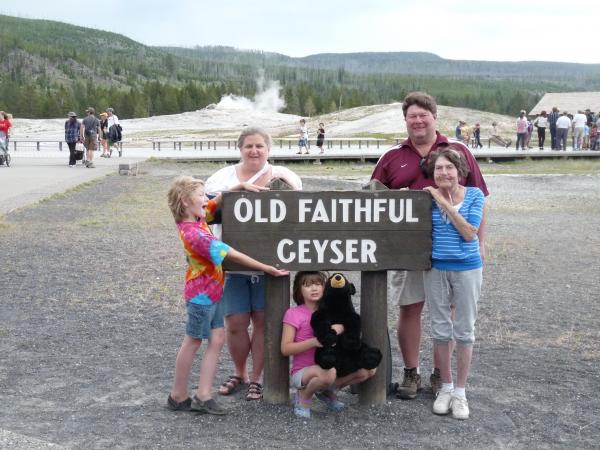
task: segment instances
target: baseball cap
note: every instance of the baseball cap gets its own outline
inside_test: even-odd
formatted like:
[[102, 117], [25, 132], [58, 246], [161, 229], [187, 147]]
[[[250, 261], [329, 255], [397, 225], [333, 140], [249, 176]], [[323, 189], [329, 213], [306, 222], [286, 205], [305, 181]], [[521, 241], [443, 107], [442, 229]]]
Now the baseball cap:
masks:
[[86, 109], [86, 113], [90, 113], [95, 114], [95, 109], [93, 107], [89, 107]]

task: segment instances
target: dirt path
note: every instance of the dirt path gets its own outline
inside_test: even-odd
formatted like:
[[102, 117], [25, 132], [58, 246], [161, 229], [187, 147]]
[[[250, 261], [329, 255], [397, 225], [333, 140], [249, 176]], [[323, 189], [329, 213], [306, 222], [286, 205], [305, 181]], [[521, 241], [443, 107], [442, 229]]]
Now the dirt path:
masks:
[[[34, 207], [16, 211], [0, 220], [0, 402], [0, 447], [21, 448], [264, 448], [377, 448], [410, 446], [432, 448], [597, 448], [600, 436], [600, 372], [600, 347], [598, 287], [600, 244], [600, 176], [488, 177], [493, 198], [489, 216], [488, 258], [477, 331], [474, 365], [468, 389], [472, 418], [464, 423], [431, 414], [432, 397], [426, 390], [414, 401], [391, 400], [382, 408], [360, 408], [356, 397], [345, 391], [340, 396], [350, 407], [338, 415], [317, 411], [308, 423], [294, 418], [289, 407], [244, 401], [242, 393], [224, 400], [233, 413], [224, 417], [172, 413], [163, 408], [172, 378], [175, 353], [182, 337], [185, 318], [180, 298], [184, 260], [165, 200], [166, 185], [178, 171], [205, 176], [199, 165], [148, 165], [140, 177], [110, 176]], [[358, 188], [357, 182], [304, 178], [308, 189]], [[422, 371], [430, 370], [430, 343], [427, 331], [422, 344]], [[233, 365], [224, 350], [218, 380], [229, 374]], [[392, 338], [395, 379], [401, 370], [396, 343]], [[390, 304], [388, 326], [393, 330], [398, 308]]]

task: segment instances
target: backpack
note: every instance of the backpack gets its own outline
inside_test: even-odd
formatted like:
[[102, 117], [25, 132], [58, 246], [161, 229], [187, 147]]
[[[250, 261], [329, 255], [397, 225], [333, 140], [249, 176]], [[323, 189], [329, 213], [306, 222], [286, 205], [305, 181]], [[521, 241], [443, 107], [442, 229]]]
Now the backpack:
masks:
[[120, 124], [115, 124], [110, 127], [108, 133], [108, 139], [112, 142], [118, 142], [122, 140], [122, 128]]

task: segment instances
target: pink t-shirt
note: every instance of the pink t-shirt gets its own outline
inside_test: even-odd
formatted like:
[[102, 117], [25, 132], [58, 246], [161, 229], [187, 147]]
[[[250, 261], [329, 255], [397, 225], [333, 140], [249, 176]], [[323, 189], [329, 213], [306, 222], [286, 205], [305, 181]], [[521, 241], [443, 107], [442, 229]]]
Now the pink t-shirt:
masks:
[[517, 133], [525, 133], [527, 132], [528, 124], [526, 119], [523, 119], [519, 118], [516, 123], [517, 129]]
[[[294, 342], [301, 342], [313, 338], [314, 336], [313, 330], [310, 324], [312, 313], [304, 304], [288, 309], [286, 312], [283, 319], [283, 323], [294, 327], [296, 331]], [[315, 347], [295, 355], [294, 354], [290, 375], [292, 375], [301, 369], [315, 364]]]

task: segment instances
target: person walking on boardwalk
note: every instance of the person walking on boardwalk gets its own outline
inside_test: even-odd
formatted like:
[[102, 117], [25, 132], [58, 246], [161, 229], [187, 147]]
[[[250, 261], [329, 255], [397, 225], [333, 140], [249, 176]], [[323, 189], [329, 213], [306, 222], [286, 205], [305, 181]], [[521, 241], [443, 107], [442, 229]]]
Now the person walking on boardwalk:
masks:
[[546, 129], [548, 126], [548, 119], [547, 114], [545, 110], [543, 110], [533, 123], [536, 128], [538, 137], [538, 142], [539, 150], [544, 150], [544, 146], [546, 134]]
[[319, 127], [317, 131], [317, 138], [316, 147], [320, 149], [319, 154], [323, 154], [324, 152], [323, 146], [325, 137], [325, 132], [324, 125], [323, 123], [319, 123]]
[[296, 154], [302, 154], [302, 148], [306, 149], [304, 154], [309, 154], [308, 145], [309, 145], [308, 140], [308, 128], [307, 128], [305, 119], [301, 119], [300, 121], [300, 125], [298, 130], [299, 132], [299, 143], [298, 141], [299, 150]]
[[567, 111], [564, 111], [561, 116], [557, 119], [556, 124], [556, 149], [566, 151], [567, 147], [569, 129], [571, 129], [572, 125], [571, 119], [568, 116]]
[[516, 150], [519, 150], [519, 146], [520, 144], [523, 151], [526, 150], [526, 141], [528, 130], [528, 123], [527, 119], [525, 115], [525, 111], [521, 111], [516, 123], [517, 140], [516, 141]]
[[83, 120], [81, 126], [81, 133], [80, 138], [84, 143], [86, 150], [86, 168], [95, 168], [93, 162], [94, 152], [97, 148], [98, 144], [98, 138], [100, 131], [100, 123], [95, 114], [95, 110], [92, 106], [86, 109], [87, 116]]
[[109, 157], [108, 140], [108, 115], [106, 112], [102, 112], [99, 116], [100, 124], [100, 143], [102, 152], [100, 156], [105, 158]]
[[[109, 153], [109, 157], [111, 157], [115, 144], [119, 143], [122, 139], [122, 130], [118, 117], [114, 112], [114, 108], [107, 108], [106, 112], [107, 114], [108, 141]], [[122, 155], [122, 151], [120, 145], [118, 148], [118, 154], [120, 158]]]
[[560, 116], [559, 110], [555, 105], [551, 111], [548, 115], [548, 124], [550, 132], [551, 142], [551, 150], [559, 150], [557, 142], [558, 141], [557, 136], [557, 127], [556, 123]]
[[474, 147], [478, 149], [484, 147], [481, 143], [481, 130], [480, 123], [476, 123], [474, 129], [473, 128], [474, 143]]
[[64, 126], [65, 130], [65, 142], [67, 143], [69, 150], [69, 167], [75, 167], [77, 159], [76, 158], [76, 147], [77, 143], [81, 142], [81, 123], [77, 120], [77, 116], [75, 112], [68, 112], [68, 120], [66, 121]]

